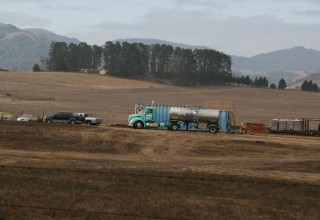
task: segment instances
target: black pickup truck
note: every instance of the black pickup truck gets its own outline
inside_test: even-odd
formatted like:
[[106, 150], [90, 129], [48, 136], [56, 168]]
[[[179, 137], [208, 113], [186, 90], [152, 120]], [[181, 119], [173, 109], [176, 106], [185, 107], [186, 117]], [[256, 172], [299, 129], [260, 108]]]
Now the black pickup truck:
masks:
[[48, 115], [43, 118], [43, 122], [44, 121], [48, 123], [66, 123], [75, 124], [76, 122], [76, 118], [74, 117], [72, 112], [58, 112], [52, 115]]
[[102, 120], [101, 118], [97, 118], [96, 116], [92, 114], [82, 113], [77, 113], [73, 114], [72, 112], [57, 112], [56, 114], [50, 115], [44, 117], [43, 120], [44, 121], [48, 123], [61, 123], [78, 124], [95, 125], [99, 124], [103, 121]]

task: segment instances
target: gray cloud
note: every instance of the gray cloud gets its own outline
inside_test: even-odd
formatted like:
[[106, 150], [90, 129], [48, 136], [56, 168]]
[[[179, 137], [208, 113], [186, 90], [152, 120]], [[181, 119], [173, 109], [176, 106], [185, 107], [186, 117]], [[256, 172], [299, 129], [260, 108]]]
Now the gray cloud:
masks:
[[309, 9], [311, 10], [294, 10], [293, 13], [297, 15], [306, 16], [320, 16], [320, 10], [315, 10]]
[[86, 34], [74, 33], [77, 36], [97, 41], [101, 43], [119, 38], [131, 38], [135, 37], [150, 38], [155, 38], [195, 45], [202, 45], [211, 47], [229, 54], [248, 56], [252, 56], [264, 52], [288, 48], [295, 46], [303, 46], [320, 50], [318, 39], [320, 35], [320, 24], [287, 23], [275, 18], [271, 16], [263, 15], [245, 18], [243, 17], [229, 17], [221, 19], [215, 17], [213, 11], [199, 11], [165, 10], [157, 10], [147, 14], [138, 22], [131, 24], [106, 22], [92, 26]]
[[9, 4], [20, 3], [24, 3], [28, 2], [32, 3], [37, 2], [41, 3], [46, 2], [51, 2], [51, 0], [0, 0], [0, 4]]
[[[33, 16], [32, 11], [20, 13], [12, 13], [0, 11], [0, 21], [20, 26], [26, 26], [55, 27], [59, 34], [68, 31], [67, 36], [76, 37], [91, 44], [102, 44], [106, 41], [121, 38], [131, 38], [135, 37], [148, 38], [155, 38], [182, 43], [208, 46], [229, 54], [251, 56], [259, 53], [296, 46], [303, 46], [320, 50], [318, 39], [320, 35], [320, 23], [309, 23], [317, 20], [315, 16], [320, 16], [319, 0], [259, 0], [266, 8], [258, 8], [246, 11], [248, 5], [260, 6], [257, 0], [201, 0], [197, 1], [191, 0], [164, 0], [160, 2], [145, 0], [91, 0], [88, 7], [87, 1], [76, 1], [48, 0], [0, 0], [0, 5], [3, 3], [12, 4], [6, 8], [17, 8], [20, 2], [42, 12], [42, 17], [49, 16], [52, 20]], [[300, 4], [292, 4], [298, 2], [305, 3], [306, 7], [299, 8]], [[301, 17], [301, 23], [288, 22], [295, 20], [299, 21]], [[272, 10], [267, 11], [269, 5]], [[237, 12], [238, 16], [231, 16]], [[262, 14], [270, 12], [271, 15]], [[50, 25], [54, 22], [56, 26]], [[64, 16], [69, 19], [64, 20]], [[27, 4], [31, 2], [36, 4]]]
[[51, 10], [66, 10], [72, 12], [76, 11], [79, 12], [88, 12], [88, 11], [92, 12], [97, 12], [102, 11], [102, 9], [97, 7], [89, 6], [74, 5], [70, 4], [44, 4], [40, 6], [42, 7], [40, 8]]
[[196, 0], [198, 1], [190, 0], [170, 0], [172, 1], [168, 1], [168, 4], [172, 3], [173, 4], [179, 6], [186, 6], [184, 5], [193, 6], [199, 6], [208, 7], [225, 8], [226, 6], [225, 1], [221, 1], [203, 0]]
[[17, 26], [42, 26], [47, 25], [52, 23], [53, 22], [49, 19], [40, 17], [32, 16], [28, 15], [23, 13], [11, 12], [0, 11], [0, 21], [4, 23], [13, 24]]

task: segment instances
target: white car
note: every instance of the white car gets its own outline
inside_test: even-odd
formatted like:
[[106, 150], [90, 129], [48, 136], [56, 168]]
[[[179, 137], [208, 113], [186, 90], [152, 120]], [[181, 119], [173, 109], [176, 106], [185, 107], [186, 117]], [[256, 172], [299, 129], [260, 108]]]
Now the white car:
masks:
[[35, 116], [28, 114], [24, 114], [17, 118], [17, 121], [29, 121], [29, 122], [33, 121], [37, 121], [38, 120]]

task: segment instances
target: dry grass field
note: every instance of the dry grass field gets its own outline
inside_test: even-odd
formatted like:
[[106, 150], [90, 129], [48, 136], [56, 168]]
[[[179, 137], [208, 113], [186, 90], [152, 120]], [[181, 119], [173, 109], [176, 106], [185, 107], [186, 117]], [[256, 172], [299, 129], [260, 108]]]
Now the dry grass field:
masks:
[[320, 93], [312, 93], [290, 90], [283, 91], [267, 89], [236, 86], [197, 87], [193, 88], [177, 87], [171, 85], [158, 83], [122, 79], [106, 76], [75, 73], [38, 73], [4, 72], [0, 72], [0, 94], [12, 94], [12, 96], [0, 96], [0, 111], [4, 111], [11, 112], [18, 115], [22, 113], [33, 113], [42, 117], [45, 114], [51, 114], [57, 111], [66, 111], [95, 113], [103, 118], [105, 123], [115, 123], [123, 120], [127, 120], [129, 114], [134, 113], [134, 105], [139, 102], [150, 105], [153, 99], [155, 104], [168, 105], [203, 105], [206, 100], [217, 100], [228, 101], [234, 104], [236, 110], [238, 122], [256, 122], [269, 123], [270, 119], [277, 118], [281, 118], [298, 119], [304, 117], [319, 117], [320, 101]]
[[[197, 132], [157, 130], [139, 130], [102, 125], [96, 126], [0, 121], [0, 219], [174, 219], [320, 219], [320, 138], [299, 136], [263, 134], [259, 135], [219, 134], [212, 135], [207, 132]], [[45, 114], [63, 110], [95, 113], [107, 121], [117, 122], [126, 119], [133, 111], [135, 102], [150, 102], [154, 99], [158, 104], [201, 105], [207, 100], [223, 100], [232, 102], [236, 109], [238, 122], [261, 122], [266, 123], [273, 118], [286, 118], [319, 117], [320, 94], [295, 91], [284, 91], [238, 87], [205, 87], [189, 88], [175, 87], [169, 84], [127, 80], [104, 76], [69, 73], [12, 73], [0, 72], [0, 94], [12, 94], [0, 97], [0, 111], [7, 111], [16, 114], [24, 113]]]

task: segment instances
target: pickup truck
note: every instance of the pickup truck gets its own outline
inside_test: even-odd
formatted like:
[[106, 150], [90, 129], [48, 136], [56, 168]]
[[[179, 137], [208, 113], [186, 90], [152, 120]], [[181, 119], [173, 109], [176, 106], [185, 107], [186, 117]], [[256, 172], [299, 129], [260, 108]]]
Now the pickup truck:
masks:
[[72, 112], [58, 112], [52, 115], [48, 115], [43, 118], [43, 121], [49, 123], [67, 123], [74, 124], [75, 122]]
[[75, 122], [76, 123], [85, 123], [87, 125], [95, 125], [100, 124], [102, 123], [102, 119], [97, 117], [95, 117], [97, 116], [93, 114], [81, 113], [76, 113], [72, 116], [74, 116]]

